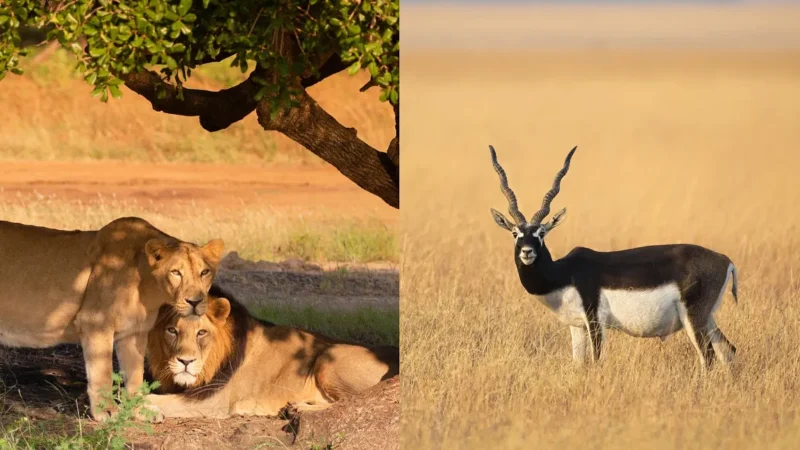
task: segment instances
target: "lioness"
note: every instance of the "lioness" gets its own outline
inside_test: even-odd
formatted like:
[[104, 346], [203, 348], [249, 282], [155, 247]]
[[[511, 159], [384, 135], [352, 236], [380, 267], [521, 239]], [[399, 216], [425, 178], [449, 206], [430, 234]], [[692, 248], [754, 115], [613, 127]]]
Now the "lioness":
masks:
[[346, 344], [300, 329], [263, 322], [251, 317], [246, 308], [213, 286], [210, 291], [208, 312], [202, 317], [182, 317], [174, 313], [169, 306], [162, 307], [156, 325], [150, 332], [148, 344], [148, 361], [151, 375], [161, 383], [162, 391], [171, 394], [150, 396], [148, 400], [162, 411], [166, 417], [194, 417], [225, 418], [235, 415], [251, 415], [274, 416], [289, 403], [301, 410], [322, 409], [349, 394], [359, 392], [397, 374], [399, 369], [399, 350], [393, 347], [371, 348]]
[[214, 239], [202, 247], [170, 237], [140, 218], [120, 218], [96, 231], [64, 231], [0, 221], [0, 344], [8, 346], [42, 348], [64, 343], [81, 343], [86, 367], [91, 414], [95, 420], [104, 421], [114, 412], [114, 405], [106, 404], [112, 385], [112, 352], [115, 348], [128, 392], [136, 392], [143, 380], [147, 333], [155, 322], [159, 308], [167, 303], [182, 315], [206, 313], [207, 295], [223, 250], [223, 241]]

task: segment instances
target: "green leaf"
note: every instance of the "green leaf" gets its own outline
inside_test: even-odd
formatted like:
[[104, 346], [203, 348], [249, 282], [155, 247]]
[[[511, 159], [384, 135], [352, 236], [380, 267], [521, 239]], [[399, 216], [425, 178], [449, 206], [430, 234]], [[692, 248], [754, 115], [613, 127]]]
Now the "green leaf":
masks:
[[98, 58], [105, 54], [107, 50], [103, 48], [99, 48], [95, 47], [96, 48], [90, 48], [89, 52], [90, 56], [95, 57], [93, 58]]
[[372, 78], [377, 77], [379, 69], [375, 61], [370, 61], [370, 62], [367, 67], [368, 70]]
[[354, 75], [358, 73], [361, 68], [361, 64], [360, 61], [356, 61], [348, 68], [348, 72], [350, 75]]
[[265, 86], [264, 86], [256, 93], [255, 98], [256, 101], [259, 101], [268, 93], [269, 89]]
[[119, 98], [123, 95], [122, 94], [120, 87], [116, 85], [109, 85], [109, 87], [108, 88], [113, 98]]
[[178, 9], [178, 13], [182, 16], [188, 13], [192, 5], [192, 0], [180, 0], [180, 3]]
[[169, 69], [173, 70], [177, 68], [177, 63], [175, 59], [170, 56], [166, 56], [166, 64]]
[[208, 7], [209, 3], [210, 0], [203, 0], [203, 7], [206, 8]]

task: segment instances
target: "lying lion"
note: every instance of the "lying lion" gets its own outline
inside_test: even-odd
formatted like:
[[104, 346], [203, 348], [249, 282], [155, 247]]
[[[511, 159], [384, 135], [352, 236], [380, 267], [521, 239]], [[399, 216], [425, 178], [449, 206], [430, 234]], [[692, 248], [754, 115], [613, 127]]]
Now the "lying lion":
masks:
[[225, 418], [235, 415], [251, 415], [274, 416], [289, 403], [299, 410], [322, 409], [347, 395], [361, 391], [397, 374], [399, 369], [399, 350], [393, 347], [370, 349], [362, 346], [345, 344], [300, 329], [263, 322], [251, 317], [246, 308], [237, 302], [222, 297], [226, 295], [214, 286], [209, 295], [209, 308], [203, 317], [180, 317], [168, 306], [162, 307], [156, 324], [149, 336], [148, 361], [152, 377], [160, 382], [162, 391], [171, 395], [149, 395], [148, 400], [162, 411], [166, 417], [192, 417]]
[[134, 393], [142, 384], [147, 334], [155, 322], [159, 308], [166, 303], [180, 315], [205, 314], [207, 294], [223, 250], [222, 240], [214, 240], [202, 247], [176, 239], [163, 233], [144, 220], [136, 218], [121, 218], [96, 231], [64, 231], [0, 221], [0, 254], [3, 262], [0, 266], [0, 344], [7, 346], [43, 348], [63, 343], [80, 343], [83, 348], [92, 418], [104, 422], [115, 410], [109, 396], [112, 385], [112, 352], [115, 347], [127, 390]]

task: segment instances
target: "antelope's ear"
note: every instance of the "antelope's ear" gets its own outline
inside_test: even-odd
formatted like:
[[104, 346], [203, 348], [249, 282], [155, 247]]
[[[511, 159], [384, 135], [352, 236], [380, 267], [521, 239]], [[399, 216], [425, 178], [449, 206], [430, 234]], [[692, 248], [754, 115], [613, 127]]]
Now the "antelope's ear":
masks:
[[564, 208], [552, 217], [554, 218], [550, 222], [545, 225], [545, 232], [548, 233], [554, 228], [562, 223], [564, 219], [566, 212], [566, 208]]
[[502, 228], [506, 229], [508, 231], [512, 231], [514, 226], [503, 214], [496, 210], [490, 208], [494, 221]]

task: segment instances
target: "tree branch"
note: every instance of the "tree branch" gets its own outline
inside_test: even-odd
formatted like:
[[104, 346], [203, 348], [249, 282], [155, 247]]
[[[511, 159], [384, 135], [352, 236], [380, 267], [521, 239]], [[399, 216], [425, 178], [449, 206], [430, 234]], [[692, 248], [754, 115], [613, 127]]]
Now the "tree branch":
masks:
[[[178, 98], [178, 91], [175, 86], [162, 80], [154, 71], [144, 71], [120, 76], [126, 86], [149, 101], [155, 111], [184, 116], [199, 116], [201, 126], [208, 131], [218, 131], [226, 128], [242, 119], [254, 110], [256, 106], [255, 96], [261, 86], [252, 80], [258, 71], [254, 71], [247, 80], [234, 87], [216, 92], [211, 91], [183, 88], [183, 100]], [[302, 79], [301, 83], [302, 87], [309, 87], [346, 68], [338, 55], [333, 55], [322, 65], [317, 74]], [[158, 90], [163, 90], [164, 94], [160, 99], [158, 95]]]
[[[323, 109], [303, 89], [299, 99], [300, 105], [280, 113], [274, 119], [270, 117], [271, 106], [268, 96], [256, 103], [255, 96], [261, 86], [253, 80], [257, 73], [264, 77], [260, 70], [255, 70], [247, 80], [234, 87], [216, 92], [184, 88], [182, 101], [178, 96], [177, 88], [161, 79], [157, 74], [150, 70], [121, 76], [126, 86], [149, 101], [154, 110], [176, 115], [199, 117], [201, 126], [208, 131], [216, 131], [226, 128], [256, 110], [259, 122], [265, 130], [274, 130], [282, 133], [332, 165], [363, 189], [376, 195], [395, 208], [399, 208], [399, 106], [394, 106], [396, 136], [392, 139], [386, 152], [380, 152], [358, 138], [355, 129], [345, 127]], [[300, 80], [302, 87], [310, 86], [346, 68], [336, 54], [329, 58], [319, 69], [317, 74]]]
[[400, 111], [399, 104], [393, 105], [395, 120], [395, 130], [396, 134], [394, 138], [390, 141], [389, 147], [387, 149], [387, 154], [395, 166], [400, 167], [400, 147], [399, 143], [400, 139]]
[[[164, 81], [155, 73], [151, 71], [145, 71], [120, 76], [126, 86], [149, 101], [154, 110], [176, 115], [189, 116], [199, 116], [201, 126], [208, 131], [219, 131], [242, 119], [255, 109], [256, 103], [255, 96], [261, 86], [252, 79], [258, 71], [254, 71], [248, 79], [234, 87], [216, 92], [183, 88], [183, 101], [178, 96], [178, 91], [176, 87]], [[158, 95], [159, 89], [163, 91], [162, 97]]]
[[390, 157], [388, 153], [378, 151], [358, 138], [355, 129], [345, 127], [323, 109], [303, 90], [296, 100], [300, 102], [298, 106], [278, 113], [273, 120], [270, 116], [271, 106], [267, 97], [263, 98], [256, 107], [259, 122], [265, 130], [279, 131], [331, 164], [360, 187], [376, 195], [395, 208], [399, 208], [399, 167]]

